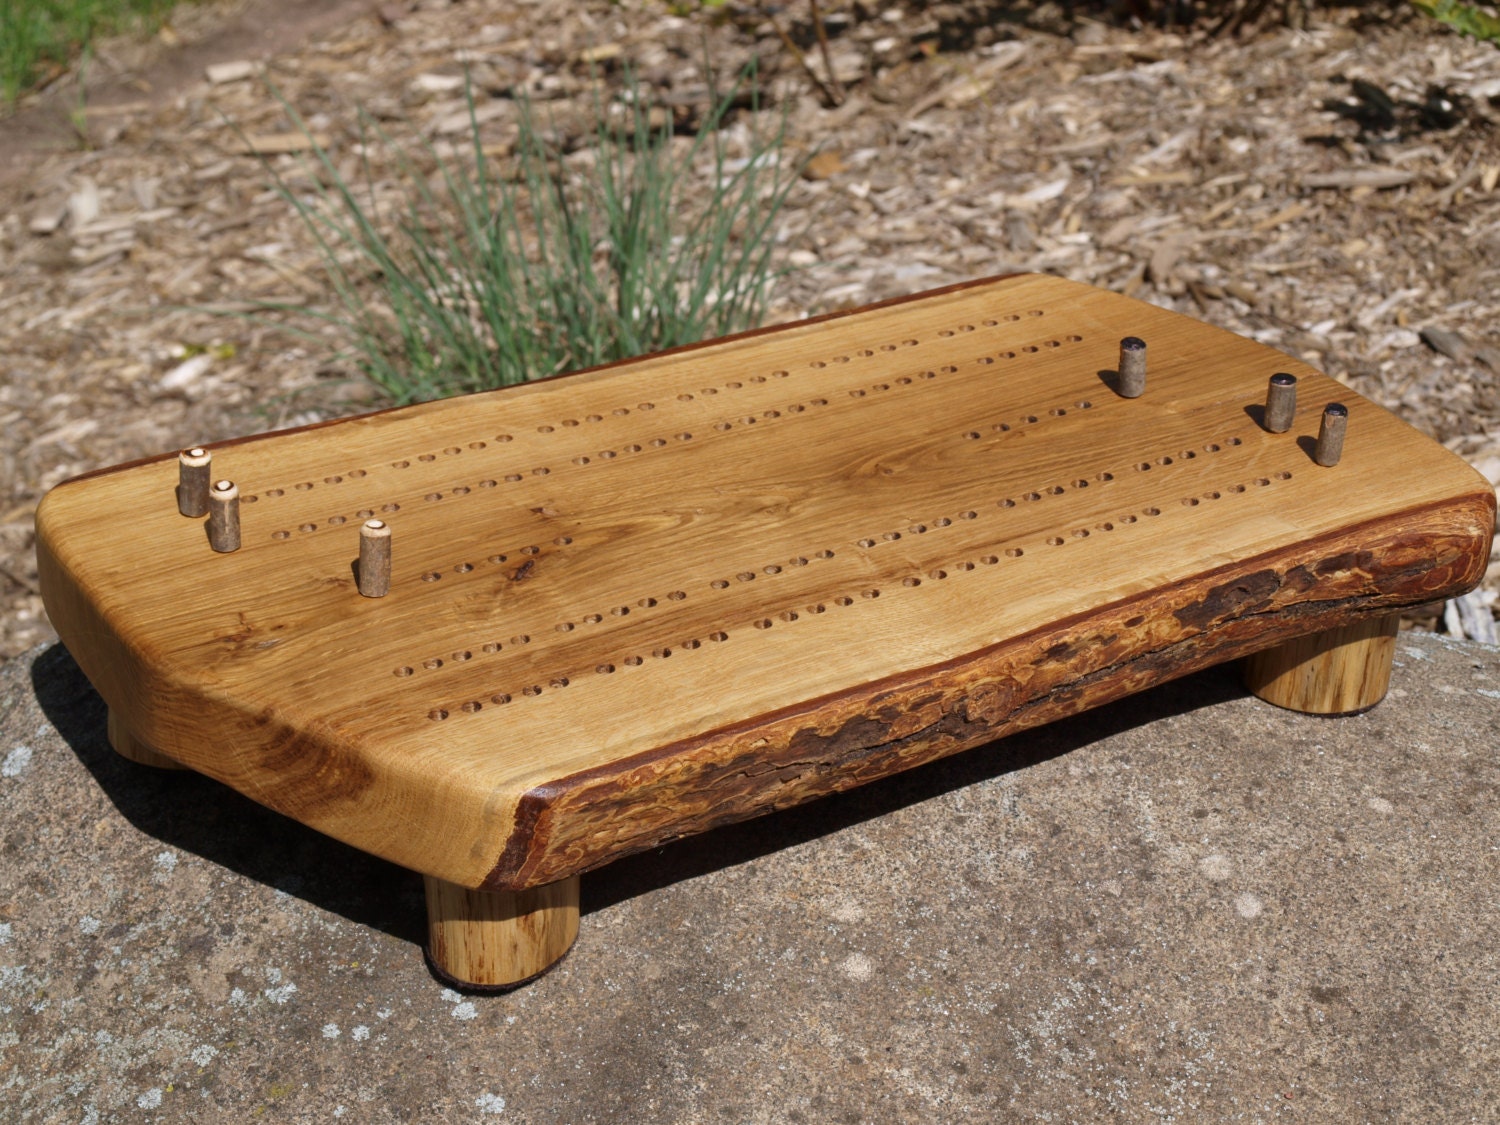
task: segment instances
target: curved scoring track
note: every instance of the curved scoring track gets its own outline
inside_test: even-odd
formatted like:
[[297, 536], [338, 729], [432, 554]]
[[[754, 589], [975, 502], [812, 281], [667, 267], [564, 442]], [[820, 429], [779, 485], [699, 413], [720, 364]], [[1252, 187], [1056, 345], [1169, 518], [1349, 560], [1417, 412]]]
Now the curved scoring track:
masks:
[[[809, 337], [794, 355], [759, 356], [753, 344], [713, 365], [682, 364], [648, 382], [601, 376], [584, 392], [569, 379], [541, 386], [528, 411], [505, 410], [507, 393], [481, 397], [437, 431], [417, 428], [357, 459], [343, 454], [337, 471], [256, 479], [244, 485], [246, 536], [277, 552], [345, 541], [362, 519], [381, 517], [393, 527], [396, 564], [386, 606], [419, 603], [423, 626], [333, 653], [323, 639], [325, 674], [384, 683], [428, 722], [482, 715], [507, 704], [534, 705], [566, 687], [604, 694], [617, 715], [690, 687], [706, 691], [729, 649], [761, 644], [788, 626], [810, 647], [835, 616], [863, 615], [852, 634], [883, 638], [928, 619], [940, 622], [955, 599], [1006, 597], [984, 580], [1033, 582], [1076, 564], [1079, 547], [1119, 553], [1170, 510], [1258, 492], [1291, 477], [1292, 447], [1254, 472], [1239, 454], [1255, 428], [1233, 412], [1158, 436], [1136, 434], [1142, 409], [1115, 396], [1100, 372], [1112, 365], [1119, 337], [1066, 322], [1028, 295], [1020, 308], [963, 309], [888, 336]], [[1157, 352], [1154, 393], [1165, 399], [1175, 363]], [[646, 691], [641, 675], [662, 673], [671, 659], [672, 685]], [[293, 610], [282, 632], [309, 631], [306, 616]]]
[[[357, 467], [323, 477], [323, 487], [365, 481], [372, 471], [418, 469], [417, 477], [426, 466], [444, 472], [438, 463], [468, 453], [495, 454], [479, 459], [492, 474], [433, 489], [392, 479], [389, 486], [400, 491], [385, 497], [375, 506], [334, 513], [320, 521], [323, 528], [341, 527], [351, 519], [393, 514], [418, 499], [430, 503], [467, 496], [476, 490], [523, 483], [529, 478], [549, 476], [559, 464], [606, 466], [617, 459], [661, 450], [674, 443], [688, 442], [782, 419], [791, 422], [830, 407], [840, 394], [856, 400], [875, 394], [919, 387], [925, 382], [957, 374], [959, 367], [946, 363], [934, 368], [914, 370], [871, 382], [839, 383], [801, 401], [717, 418], [699, 434], [684, 430], [670, 432], [672, 407], [746, 390], [792, 377], [793, 373], [782, 368], [691, 391], [668, 395], [661, 408], [653, 401], [608, 408], [608, 414], [589, 412], [581, 420], [569, 417], [535, 426], [535, 434], [567, 438], [577, 429], [632, 416], [650, 416], [653, 426], [638, 429], [616, 447], [579, 453], [569, 450], [553, 462], [538, 464], [503, 457], [498, 453], [517, 439], [513, 433], [499, 433], [487, 439], [464, 435], [439, 451], [403, 455], [388, 463]], [[899, 342], [808, 361], [804, 374], [838, 370], [846, 365], [922, 346], [919, 339], [906, 338]], [[978, 355], [971, 362], [981, 367], [1034, 355], [1083, 341], [1076, 333]], [[277, 501], [316, 489], [317, 481], [280, 482], [257, 493], [242, 494], [242, 503]], [[973, 324], [937, 329], [934, 339], [945, 342], [977, 331]], [[995, 329], [1024, 320], [1020, 313], [982, 320], [980, 329]], [[1036, 415], [1023, 415], [1013, 423], [997, 422], [993, 428], [998, 432], [1041, 421]], [[304, 534], [319, 530], [319, 520], [299, 522], [295, 529]], [[292, 538], [291, 531], [281, 527], [269, 534], [278, 542]], [[1059, 418], [1068, 412], [1065, 406], [1052, 406], [1045, 414]], [[1025, 317], [1044, 317], [1044, 310], [1031, 309]], [[1076, 408], [1089, 409], [1091, 402], [1079, 401]]]
[[[810, 604], [782, 603], [775, 590], [764, 589], [767, 580], [809, 565], [814, 560], [834, 560], [838, 553], [827, 546], [810, 553], [736, 572], [732, 579], [722, 578], [708, 582], [708, 596], [761, 579], [760, 602], [751, 613], [718, 619], [705, 639], [718, 644], [737, 636], [755, 636], [742, 630], [767, 630], [778, 624], [808, 620], [831, 609], [858, 606], [882, 596], [882, 586], [858, 585], [846, 566], [841, 576], [850, 589]], [[1103, 533], [1143, 530], [1163, 509], [1148, 505], [1086, 526], [1067, 526], [1023, 546], [1001, 536], [995, 549], [905, 573], [885, 593], [897, 593], [923, 586], [923, 580], [940, 581], [1025, 557], [1028, 548], [1058, 548]], [[588, 668], [560, 668], [538, 682], [507, 690], [501, 687], [487, 695], [429, 709], [428, 719], [443, 720], [455, 712], [471, 714], [484, 710], [486, 703], [501, 705], [572, 685]], [[596, 664], [590, 671], [604, 675], [645, 665], [647, 656], [664, 660], [677, 652], [694, 652], [703, 647], [703, 639], [694, 636], [675, 644], [658, 643], [646, 654], [636, 652]], [[979, 510], [965, 509], [952, 518], [940, 515], [929, 524], [917, 523], [858, 540], [851, 546], [867, 550], [900, 540], [903, 534], [939, 533], [959, 521], [980, 519]], [[1020, 503], [1036, 502], [1116, 479], [1105, 470], [1088, 479], [1022, 492], [1018, 500], [1008, 497], [983, 507], [987, 515], [999, 515]], [[1292, 471], [1284, 470], [1176, 499], [1179, 506], [1193, 508], [1204, 502], [1230, 498], [1292, 478]], [[402, 679], [423, 670], [434, 672], [466, 663], [477, 656], [473, 647], [395, 667], [393, 674]], [[562, 635], [604, 623], [604, 614], [587, 613], [578, 621], [560, 621], [551, 628]], [[614, 606], [606, 612], [614, 617], [651, 611], [661, 604], [657, 598], [645, 595], [632, 606]], [[489, 656], [506, 651], [502, 642], [487, 640], [475, 645], [480, 655]], [[1217, 452], [1243, 444], [1238, 437], [1205, 446], [1205, 451]], [[510, 638], [511, 646], [531, 644], [531, 636], [523, 633]], [[666, 596], [669, 601], [683, 602], [691, 595], [679, 589]], [[474, 564], [456, 563], [454, 573], [471, 573]], [[1189, 461], [1199, 454], [1192, 449], [1179, 452], [1178, 458]], [[1175, 458], [1164, 454], [1154, 464], [1171, 465]], [[1132, 469], [1147, 472], [1153, 462], [1140, 462]]]

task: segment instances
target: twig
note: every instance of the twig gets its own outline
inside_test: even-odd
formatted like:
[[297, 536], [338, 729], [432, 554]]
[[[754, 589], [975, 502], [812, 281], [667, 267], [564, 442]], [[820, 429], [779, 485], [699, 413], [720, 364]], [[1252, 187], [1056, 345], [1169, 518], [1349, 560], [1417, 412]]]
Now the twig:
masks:
[[759, 11], [770, 23], [786, 49], [790, 52], [820, 92], [830, 107], [837, 107], [842, 101], [810, 64], [805, 55], [790, 37], [774, 14], [768, 8], [758, 7]]
[[0, 575], [8, 579], [17, 586], [26, 590], [35, 595], [40, 595], [41, 591], [38, 585], [23, 575], [19, 574], [7, 567], [0, 565]]
[[811, 17], [832, 92], [835, 98], [835, 106], [842, 105], [845, 99], [845, 92], [835, 70], [828, 38], [817, 0], [809, 0]]
[[1436, 209], [1446, 209], [1455, 202], [1457, 195], [1480, 178], [1482, 170], [1478, 165], [1480, 153], [1476, 151], [1463, 172], [1446, 188], [1435, 196], [1434, 202]]

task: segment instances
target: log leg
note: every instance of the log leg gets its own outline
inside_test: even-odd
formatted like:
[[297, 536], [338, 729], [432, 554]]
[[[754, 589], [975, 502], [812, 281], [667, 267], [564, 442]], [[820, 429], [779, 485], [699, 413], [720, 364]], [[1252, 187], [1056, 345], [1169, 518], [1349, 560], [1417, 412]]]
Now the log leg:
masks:
[[430, 959], [440, 974], [460, 985], [484, 988], [505, 988], [522, 984], [546, 971], [571, 948], [579, 929], [579, 877], [575, 875], [557, 882], [517, 892], [489, 892], [470, 889], [425, 875]]
[[1245, 684], [1257, 696], [1280, 707], [1307, 713], [1333, 715], [1356, 713], [1371, 708], [1382, 700], [1388, 689], [1399, 619], [1396, 615], [1381, 617], [1368, 617], [1353, 624], [1302, 637], [1246, 658], [1244, 669]]
[[107, 737], [112, 747], [123, 757], [140, 764], [162, 769], [182, 770], [186, 768], [175, 760], [161, 753], [137, 738], [130, 732], [114, 710], [109, 709], [107, 721]]

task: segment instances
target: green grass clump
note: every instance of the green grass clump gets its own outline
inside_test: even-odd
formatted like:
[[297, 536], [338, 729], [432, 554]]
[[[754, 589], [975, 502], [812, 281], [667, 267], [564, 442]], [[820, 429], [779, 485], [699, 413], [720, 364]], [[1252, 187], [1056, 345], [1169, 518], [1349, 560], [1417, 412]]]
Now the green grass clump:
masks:
[[175, 0], [0, 0], [0, 104], [10, 105], [35, 82], [71, 62], [97, 36], [138, 29], [156, 30], [175, 5]]
[[1454, 0], [1411, 0], [1414, 7], [1459, 32], [1479, 40], [1500, 43], [1500, 19], [1477, 6]]
[[[362, 189], [346, 181], [324, 150], [315, 149], [315, 185], [301, 196], [279, 177], [276, 184], [317, 240], [334, 307], [280, 307], [336, 324], [354, 363], [399, 404], [488, 389], [656, 351], [755, 326], [764, 314], [776, 220], [796, 175], [781, 159], [786, 121], [769, 136], [756, 136], [741, 159], [731, 161], [720, 130], [736, 96], [718, 97], [691, 142], [674, 146], [671, 122], [652, 127], [646, 92], [630, 79], [612, 109], [596, 99], [592, 162], [564, 160], [523, 101], [512, 165], [502, 171], [484, 153], [471, 95], [470, 128], [462, 156], [446, 157], [426, 147], [437, 173], [425, 178], [404, 154], [398, 162], [408, 187], [395, 215], [378, 215], [367, 164]], [[702, 192], [691, 191], [702, 163], [709, 169]]]

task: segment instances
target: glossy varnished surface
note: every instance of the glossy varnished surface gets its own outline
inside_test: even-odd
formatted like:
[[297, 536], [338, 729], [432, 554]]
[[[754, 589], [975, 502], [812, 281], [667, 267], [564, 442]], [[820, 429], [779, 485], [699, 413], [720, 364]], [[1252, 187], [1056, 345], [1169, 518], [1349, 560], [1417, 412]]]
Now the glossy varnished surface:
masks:
[[[1272, 350], [1162, 310], [1058, 279], [1021, 276], [549, 382], [234, 443], [214, 450], [214, 475], [239, 484], [243, 547], [230, 555], [211, 551], [201, 522], [177, 514], [175, 457], [65, 483], [47, 497], [37, 519], [48, 613], [121, 722], [145, 743], [337, 837], [454, 883], [513, 887], [555, 880], [628, 849], [863, 780], [858, 769], [802, 748], [817, 738], [889, 749], [881, 773], [998, 733], [1038, 696], [1014, 685], [962, 732], [939, 729], [962, 699], [989, 699], [1022, 660], [1115, 680], [1090, 703], [1208, 661], [1217, 630], [1226, 656], [1365, 610], [1427, 600], [1477, 581], [1488, 546], [1494, 494], [1460, 460], [1332, 380]], [[367, 513], [391, 523], [395, 564], [388, 596], [360, 598], [352, 566]], [[1287, 434], [1266, 434], [1255, 421], [1269, 374], [1285, 370], [1300, 377], [1300, 408]], [[1143, 336], [1151, 349], [1147, 393], [1126, 401], [1107, 385], [1122, 335]], [[1309, 453], [1324, 403], [1349, 405], [1349, 439], [1337, 468], [1315, 466]], [[1087, 617], [1115, 621], [1112, 664], [1098, 668], [1064, 645]], [[1233, 601], [1240, 574], [1276, 574], [1273, 590]], [[1152, 655], [1190, 641], [1177, 662]]]

